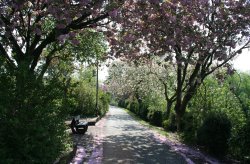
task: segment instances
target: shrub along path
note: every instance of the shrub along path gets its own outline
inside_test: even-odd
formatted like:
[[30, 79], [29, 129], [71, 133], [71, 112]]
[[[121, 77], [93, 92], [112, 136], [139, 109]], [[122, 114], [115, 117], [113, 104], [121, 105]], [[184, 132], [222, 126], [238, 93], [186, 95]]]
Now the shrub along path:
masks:
[[[165, 137], [159, 134], [155, 131], [148, 128], [142, 125], [138, 122], [133, 119], [130, 115], [126, 113], [123, 109], [115, 107], [111, 107], [108, 113], [103, 119], [99, 121], [95, 127], [90, 127], [87, 133], [78, 140], [74, 141], [79, 145], [77, 154], [72, 163], [82, 163], [83, 161], [89, 163], [144, 163], [148, 164], [153, 163], [171, 164], [194, 163], [218, 163], [216, 160], [208, 157], [199, 152], [179, 143], [173, 142], [169, 140]], [[88, 150], [87, 156], [86, 153], [82, 148], [86, 147], [88, 145], [82, 143], [82, 141], [90, 143], [91, 150]], [[94, 136], [92, 138], [88, 136]]]

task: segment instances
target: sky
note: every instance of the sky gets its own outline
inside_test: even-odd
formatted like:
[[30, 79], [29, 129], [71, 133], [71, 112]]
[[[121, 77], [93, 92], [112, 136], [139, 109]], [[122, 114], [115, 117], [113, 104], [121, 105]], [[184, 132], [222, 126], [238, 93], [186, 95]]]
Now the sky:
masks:
[[[242, 54], [240, 54], [236, 57], [235, 58], [232, 62], [233, 65], [235, 69], [242, 72], [246, 72], [250, 73], [250, 50], [245, 49]], [[104, 65], [100, 68], [99, 73], [100, 71], [99, 76], [100, 81], [105, 81], [108, 76], [108, 67], [105, 65]]]
[[235, 69], [239, 71], [246, 72], [250, 73], [248, 72], [250, 72], [250, 50], [245, 49], [242, 54], [241, 54], [237, 57], [235, 59], [232, 63], [233, 63]]
[[108, 67], [105, 65], [103, 65], [99, 70], [99, 80], [101, 81], [105, 81], [107, 79], [108, 75]]

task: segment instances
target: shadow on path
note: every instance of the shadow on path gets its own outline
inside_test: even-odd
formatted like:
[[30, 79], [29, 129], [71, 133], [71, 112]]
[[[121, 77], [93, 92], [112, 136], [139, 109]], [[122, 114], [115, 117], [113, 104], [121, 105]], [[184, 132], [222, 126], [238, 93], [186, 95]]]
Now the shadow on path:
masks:
[[155, 164], [159, 163], [162, 164], [168, 163], [178, 164], [186, 163], [182, 156], [170, 150], [169, 146], [163, 143], [161, 143], [155, 140], [151, 131], [137, 122], [123, 110], [115, 107], [111, 107], [110, 111], [110, 115], [107, 117], [107, 121], [104, 127], [104, 134], [105, 136], [103, 142], [103, 163], [132, 163]]

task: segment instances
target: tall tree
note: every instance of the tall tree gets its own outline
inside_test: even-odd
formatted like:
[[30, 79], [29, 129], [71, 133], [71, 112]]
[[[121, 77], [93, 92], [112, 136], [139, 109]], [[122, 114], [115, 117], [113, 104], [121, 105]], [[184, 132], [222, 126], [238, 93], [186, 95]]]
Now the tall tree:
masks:
[[155, 55], [164, 57], [166, 62], [175, 65], [176, 71], [176, 94], [175, 111], [177, 116], [178, 124], [179, 125], [184, 114], [188, 103], [197, 89], [206, 77], [220, 67], [227, 67], [230, 69], [229, 61], [242, 52], [243, 49], [249, 48], [250, 38], [249, 40], [250, 17], [250, 2], [246, 0], [239, 1], [227, 0], [211, 0], [207, 1], [201, 0], [190, 1], [182, 0], [174, 0], [162, 1], [158, 0], [140, 1], [131, 1], [126, 1], [125, 5], [134, 6], [129, 8], [124, 8], [121, 13], [123, 18], [127, 18], [120, 21], [121, 25], [121, 36], [116, 38], [120, 42], [120, 46], [115, 49], [116, 56], [126, 56], [129, 58], [147, 57], [151, 55]]
[[[114, 0], [19, 0], [0, 0], [0, 87], [0, 124], [2, 125], [0, 129], [0, 163], [14, 163], [17, 161], [24, 163], [53, 163], [58, 156], [64, 151], [67, 144], [67, 137], [65, 131], [65, 106], [63, 101], [66, 97], [68, 82], [68, 74], [72, 72], [74, 61], [80, 59], [77, 57], [87, 56], [92, 57], [94, 51], [103, 51], [100, 49], [96, 49], [92, 46], [97, 44], [96, 39], [91, 39], [90, 36], [94, 38], [99, 37], [97, 30], [102, 30], [107, 32], [107, 24], [116, 16], [117, 8], [121, 2]], [[86, 29], [93, 29], [96, 33], [89, 34]], [[89, 36], [83, 37], [84, 34]], [[67, 44], [70, 40], [71, 44]]]
[[[83, 29], [100, 27], [110, 22], [109, 16], [114, 16], [116, 9], [119, 5], [119, 1], [93, 0], [95, 1], [85, 0], [55, 0], [57, 1], [48, 0], [16, 1], [2, 0], [0, 6], [0, 30], [1, 28], [0, 37], [0, 50], [1, 56], [6, 62], [9, 68], [19, 70], [23, 68], [28, 72], [32, 74], [35, 72], [44, 50], [54, 43], [63, 45], [66, 40], [71, 40], [73, 44], [78, 44], [77, 38], [75, 38], [76, 34]], [[58, 47], [50, 48], [49, 56], [45, 56], [48, 58], [57, 51]]]
[[[56, 52], [65, 48], [66, 42], [71, 40], [72, 44], [78, 45], [81, 40], [77, 34], [81, 33], [84, 29], [89, 28], [104, 30], [104, 25], [107, 25], [116, 14], [117, 8], [122, 4], [118, 1], [94, 0], [95, 1], [86, 0], [38, 0], [22, 1], [16, 0], [12, 1], [6, 0], [2, 0], [0, 6], [0, 57], [3, 62], [5, 68], [10, 72], [12, 72], [12, 76], [15, 77], [16, 85], [15, 91], [17, 99], [16, 103], [16, 107], [20, 106], [24, 98], [24, 93], [31, 93], [27, 88], [33, 89], [30, 84], [32, 82], [39, 82], [42, 78], [55, 55], [59, 59]], [[90, 39], [85, 41], [91, 42]], [[95, 44], [93, 43], [85, 43], [88, 44]], [[76, 55], [81, 53], [75, 53]]]

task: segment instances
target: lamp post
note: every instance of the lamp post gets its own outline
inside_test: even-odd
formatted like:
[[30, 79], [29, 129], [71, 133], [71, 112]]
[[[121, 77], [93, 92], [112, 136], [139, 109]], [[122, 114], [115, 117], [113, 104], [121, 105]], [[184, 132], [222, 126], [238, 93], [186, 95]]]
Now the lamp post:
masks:
[[96, 111], [96, 116], [98, 116], [98, 92], [99, 88], [98, 77], [98, 64], [99, 64], [97, 59], [96, 66], [96, 109], [95, 113]]

